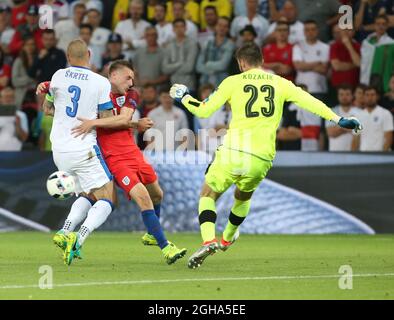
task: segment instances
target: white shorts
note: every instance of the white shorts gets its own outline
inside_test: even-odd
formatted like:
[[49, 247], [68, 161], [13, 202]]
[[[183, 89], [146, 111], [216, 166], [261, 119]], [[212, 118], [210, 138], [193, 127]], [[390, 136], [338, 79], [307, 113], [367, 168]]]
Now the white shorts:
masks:
[[53, 152], [53, 156], [54, 162], [58, 169], [58, 170], [67, 172], [74, 176], [76, 184], [76, 192], [77, 196], [80, 192], [90, 193], [91, 190], [100, 188], [112, 180], [112, 176], [103, 158], [99, 147], [95, 145], [90, 150], [74, 152]]

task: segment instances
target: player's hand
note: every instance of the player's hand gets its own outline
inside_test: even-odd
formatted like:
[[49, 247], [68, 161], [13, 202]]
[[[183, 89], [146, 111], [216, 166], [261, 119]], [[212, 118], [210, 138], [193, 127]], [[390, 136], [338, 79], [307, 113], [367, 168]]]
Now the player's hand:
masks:
[[360, 122], [357, 118], [353, 117], [345, 118], [343, 117], [342, 116], [338, 122], [338, 125], [343, 128], [348, 129], [353, 129], [355, 133], [357, 133], [363, 129], [363, 128]]
[[83, 140], [89, 132], [93, 130], [94, 126], [94, 120], [91, 120], [83, 118], [77, 117], [78, 120], [81, 121], [81, 124], [73, 128], [72, 128], [71, 132], [74, 137], [75, 138], [76, 138], [82, 135], [83, 135], [82, 138]]
[[154, 123], [153, 122], [150, 118], [142, 118], [138, 120], [138, 124], [137, 128], [139, 132], [144, 132], [152, 127]]
[[47, 94], [49, 92], [50, 82], [51, 81], [44, 81], [46, 82], [42, 82], [38, 84], [36, 91], [36, 95], [43, 94]]
[[179, 84], [173, 84], [170, 90], [170, 95], [175, 101], [180, 102], [185, 95], [189, 94], [189, 90], [188, 89], [185, 85]]

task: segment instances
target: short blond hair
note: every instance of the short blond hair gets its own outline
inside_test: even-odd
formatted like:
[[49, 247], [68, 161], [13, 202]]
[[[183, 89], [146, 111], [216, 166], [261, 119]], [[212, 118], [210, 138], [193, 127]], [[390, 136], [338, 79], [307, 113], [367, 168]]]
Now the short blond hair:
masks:
[[68, 44], [67, 51], [67, 55], [72, 58], [80, 60], [85, 58], [88, 56], [88, 52], [89, 50], [86, 43], [81, 39], [76, 39], [72, 41]]

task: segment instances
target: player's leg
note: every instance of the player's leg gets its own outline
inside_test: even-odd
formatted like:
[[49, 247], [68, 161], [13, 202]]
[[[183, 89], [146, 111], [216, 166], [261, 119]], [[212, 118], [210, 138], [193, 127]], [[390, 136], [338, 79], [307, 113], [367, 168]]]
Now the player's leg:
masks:
[[75, 256], [79, 254], [82, 246], [92, 232], [104, 223], [114, 208], [113, 204], [116, 200], [116, 192], [114, 182], [106, 164], [101, 155], [99, 148], [96, 145], [91, 151], [76, 155], [80, 161], [75, 161], [74, 170], [79, 180], [82, 190], [89, 195], [89, 198], [97, 200], [89, 210], [85, 219], [77, 233], [71, 232], [67, 238], [67, 244], [64, 255], [64, 260], [66, 264], [70, 264]]
[[245, 219], [249, 212], [250, 208], [251, 198], [254, 191], [248, 192], [244, 192], [236, 188], [234, 195], [234, 203], [230, 213], [228, 221], [223, 233], [223, 235], [220, 244], [220, 249], [224, 251], [228, 249], [231, 244], [235, 242], [238, 237], [239, 233], [239, 227]]
[[205, 177], [205, 182], [201, 190], [198, 210], [199, 212], [199, 221], [201, 234], [203, 241], [203, 245], [189, 258], [188, 265], [189, 268], [196, 268], [200, 267], [204, 260], [209, 256], [215, 253], [220, 248], [216, 239], [216, 220], [217, 216], [216, 211], [216, 201], [220, 196], [224, 192], [233, 184], [234, 178], [231, 172], [231, 162], [229, 161], [228, 152], [220, 150], [216, 152], [215, 158], [211, 165], [207, 169]]
[[[156, 181], [152, 183], [148, 184], [145, 185], [146, 188], [152, 201], [154, 209], [156, 215], [160, 220], [160, 216], [161, 202], [163, 198], [163, 192], [156, 178]], [[148, 233], [145, 233], [142, 238], [142, 243], [145, 245], [154, 246], [158, 245], [158, 244], [154, 236]]]
[[185, 255], [187, 251], [186, 249], [179, 249], [173, 244], [168, 242], [165, 235], [160, 223], [159, 219], [156, 214], [154, 210], [153, 203], [151, 199], [148, 191], [144, 185], [139, 181], [130, 191], [130, 197], [136, 202], [140, 209], [143, 221], [149, 234], [153, 235], [163, 253], [167, 263], [171, 264]]
[[263, 160], [255, 156], [246, 154], [239, 154], [243, 160], [243, 163], [247, 163], [249, 165], [245, 169], [245, 174], [241, 177], [235, 183], [237, 187], [234, 194], [234, 203], [230, 213], [229, 218], [220, 243], [220, 249], [224, 251], [230, 247], [239, 236], [239, 226], [243, 223], [249, 212], [253, 193], [258, 186], [265, 177], [272, 166], [272, 162]]
[[[76, 185], [75, 191], [79, 196], [74, 202], [66, 219], [62, 228], [54, 235], [53, 240], [55, 244], [63, 251], [65, 249], [67, 240], [67, 235], [71, 232], [75, 230], [76, 226], [80, 224], [86, 217], [89, 210], [95, 202], [88, 197], [87, 193], [83, 193], [77, 176], [74, 176]], [[55, 163], [59, 170], [68, 172], [73, 175], [72, 166], [74, 162], [73, 156], [68, 153], [59, 153], [53, 152], [53, 159]]]

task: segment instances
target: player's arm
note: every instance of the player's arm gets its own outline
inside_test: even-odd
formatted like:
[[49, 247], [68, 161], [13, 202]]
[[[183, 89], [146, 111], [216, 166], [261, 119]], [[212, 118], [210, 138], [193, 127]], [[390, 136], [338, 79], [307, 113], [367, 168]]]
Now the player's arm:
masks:
[[37, 86], [36, 93], [37, 95], [41, 95], [45, 94], [45, 97], [42, 106], [42, 111], [43, 111], [45, 115], [52, 116], [54, 115], [54, 98], [49, 89], [50, 89], [50, 81], [45, 81], [47, 82], [42, 82]]
[[348, 129], [354, 129], [356, 132], [362, 130], [362, 126], [358, 119], [354, 117], [346, 118], [339, 116], [335, 113], [327, 106], [321, 101], [317, 99], [307, 92], [296, 86], [291, 82], [287, 80], [282, 78], [281, 81], [282, 81], [280, 91], [286, 93], [286, 101], [292, 102], [298, 106], [321, 117], [325, 119], [333, 122], [339, 125], [340, 127]]
[[190, 95], [187, 87], [179, 84], [175, 84], [171, 87], [170, 92], [171, 97], [175, 100], [183, 104], [191, 113], [200, 118], [207, 118], [211, 115], [226, 103], [230, 96], [231, 88], [229, 78], [227, 78], [220, 84], [217, 90], [213, 93], [208, 98], [203, 101], [200, 101], [194, 98]]

